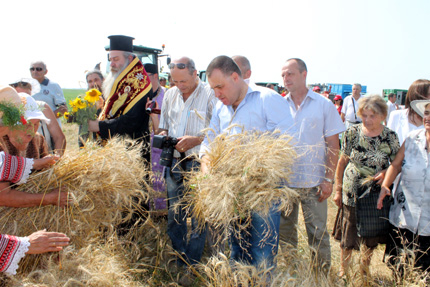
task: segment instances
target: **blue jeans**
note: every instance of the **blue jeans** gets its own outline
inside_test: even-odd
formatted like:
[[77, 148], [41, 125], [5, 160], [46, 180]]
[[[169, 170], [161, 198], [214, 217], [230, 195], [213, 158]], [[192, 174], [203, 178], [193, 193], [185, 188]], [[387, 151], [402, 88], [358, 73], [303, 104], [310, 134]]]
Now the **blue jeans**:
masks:
[[274, 258], [277, 254], [278, 250], [280, 218], [281, 212], [277, 210], [279, 204], [274, 204], [271, 209], [267, 218], [264, 218], [254, 212], [251, 215], [251, 223], [247, 230], [240, 233], [241, 239], [236, 238], [233, 233], [230, 238], [231, 246], [231, 258], [234, 260], [239, 261], [256, 266], [263, 262], [266, 262], [266, 268], [273, 266], [274, 262]]
[[[204, 249], [206, 234], [206, 227], [203, 231], [199, 232], [197, 228], [197, 221], [192, 217], [191, 235], [187, 243], [187, 214], [183, 208], [174, 209], [174, 205], [181, 200], [184, 194], [184, 189], [182, 175], [182, 169], [175, 158], [172, 164], [172, 170], [170, 167], [166, 167], [166, 172], [165, 176], [167, 189], [168, 211], [168, 220], [167, 233], [171, 239], [174, 250], [178, 252], [185, 261], [178, 260], [178, 265], [190, 264], [194, 264], [200, 261]], [[188, 172], [199, 167], [200, 164], [196, 161], [185, 161], [186, 168], [186, 172]]]

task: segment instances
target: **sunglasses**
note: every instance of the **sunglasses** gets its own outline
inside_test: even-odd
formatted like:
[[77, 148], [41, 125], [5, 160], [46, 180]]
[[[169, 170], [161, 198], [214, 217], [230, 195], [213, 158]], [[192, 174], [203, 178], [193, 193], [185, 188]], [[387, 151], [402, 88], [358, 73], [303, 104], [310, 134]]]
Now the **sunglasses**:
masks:
[[186, 68], [187, 66], [187, 64], [181, 63], [176, 63], [178, 64], [172, 63], [170, 63], [169, 66], [170, 69], [174, 69], [176, 66], [178, 69], [182, 69], [181, 70]]
[[35, 71], [35, 70], [40, 72], [41, 71], [44, 69], [40, 67], [32, 67], [31, 66], [30, 71]]
[[16, 83], [11, 84], [11, 86], [15, 88], [19, 86], [22, 87], [26, 87], [30, 85], [30, 83], [21, 81]]

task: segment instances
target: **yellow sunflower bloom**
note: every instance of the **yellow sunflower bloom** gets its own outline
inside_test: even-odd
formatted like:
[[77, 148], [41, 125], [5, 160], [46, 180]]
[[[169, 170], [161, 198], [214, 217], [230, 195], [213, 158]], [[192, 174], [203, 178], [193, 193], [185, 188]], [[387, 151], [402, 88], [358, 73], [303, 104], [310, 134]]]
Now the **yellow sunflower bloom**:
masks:
[[94, 103], [98, 101], [101, 95], [101, 92], [99, 90], [95, 89], [90, 89], [92, 90], [87, 91], [85, 96], [84, 98], [86, 101], [90, 103]]
[[69, 104], [72, 109], [72, 112], [75, 113], [76, 113], [78, 109], [76, 105], [75, 100], [71, 101], [69, 101]]
[[66, 120], [68, 120], [70, 115], [70, 113], [69, 112], [65, 112], [64, 115], [63, 115]]
[[77, 98], [76, 100], [75, 98], [75, 103], [77, 108], [80, 109], [85, 109], [87, 106], [85, 102], [84, 101], [83, 102], [81, 98]]

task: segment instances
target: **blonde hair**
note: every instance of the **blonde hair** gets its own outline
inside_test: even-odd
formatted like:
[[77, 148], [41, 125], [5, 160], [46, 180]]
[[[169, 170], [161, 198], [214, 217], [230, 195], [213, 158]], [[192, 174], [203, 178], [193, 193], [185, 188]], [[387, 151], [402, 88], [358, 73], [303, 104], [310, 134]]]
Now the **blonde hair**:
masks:
[[370, 110], [374, 112], [375, 114], [379, 114], [384, 116], [384, 119], [387, 115], [387, 105], [386, 103], [380, 95], [374, 94], [375, 95], [371, 95], [363, 97], [358, 101], [359, 105], [358, 112], [357, 110], [357, 115], [361, 117], [362, 115], [363, 110]]

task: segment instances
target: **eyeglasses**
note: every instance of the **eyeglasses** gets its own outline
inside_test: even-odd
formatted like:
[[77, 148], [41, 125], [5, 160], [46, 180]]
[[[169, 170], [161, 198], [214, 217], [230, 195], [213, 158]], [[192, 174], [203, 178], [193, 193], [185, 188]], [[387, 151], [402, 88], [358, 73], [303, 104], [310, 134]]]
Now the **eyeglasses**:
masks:
[[21, 82], [14, 83], [10, 85], [15, 88], [19, 86], [21, 87], [25, 87], [25, 88], [29, 85], [31, 84], [27, 82], [19, 81]]
[[182, 69], [181, 70], [186, 68], [187, 66], [187, 64], [181, 63], [176, 63], [178, 64], [172, 63], [170, 63], [169, 66], [170, 69], [174, 69], [176, 66], [178, 69]]
[[35, 70], [40, 72], [41, 71], [44, 69], [40, 67], [32, 67], [31, 66], [30, 71], [35, 71]]

